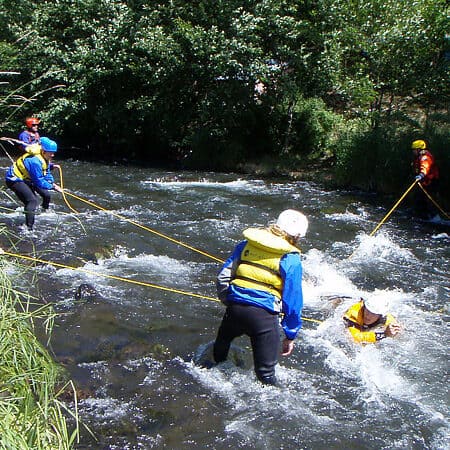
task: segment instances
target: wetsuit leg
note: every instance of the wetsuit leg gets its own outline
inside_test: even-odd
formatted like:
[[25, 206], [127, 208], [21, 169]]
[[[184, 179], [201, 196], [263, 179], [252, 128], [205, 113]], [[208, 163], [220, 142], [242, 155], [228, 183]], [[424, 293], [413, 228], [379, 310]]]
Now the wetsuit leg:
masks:
[[35, 194], [29, 185], [25, 182], [12, 182], [8, 180], [6, 183], [9, 188], [14, 191], [17, 196], [24, 205], [26, 224], [30, 231], [33, 227], [35, 219], [35, 212], [38, 204], [38, 200]]
[[230, 346], [233, 339], [244, 334], [244, 331], [238, 320], [235, 317], [233, 305], [227, 307], [227, 308], [218, 331], [217, 337], [214, 344], [213, 351], [214, 360], [218, 363], [226, 360], [227, 358]]
[[35, 188], [36, 192], [42, 197], [42, 208], [43, 210], [47, 210], [49, 207], [51, 196], [50, 191], [47, 189], [45, 189]]
[[257, 313], [257, 319], [255, 323], [255, 327], [249, 331], [253, 351], [254, 367], [257, 377], [262, 383], [274, 385], [276, 384], [275, 368], [278, 362], [280, 340], [278, 319], [277, 315], [272, 314], [264, 309], [255, 308], [259, 310]]
[[251, 340], [253, 353], [255, 373], [260, 381], [265, 384], [276, 384], [275, 367], [278, 361], [279, 345], [280, 341], [278, 319], [277, 315], [270, 312], [262, 308], [254, 306], [234, 303], [228, 307], [221, 325], [218, 334], [214, 347], [214, 358], [217, 363], [225, 360], [227, 356], [231, 342], [234, 338], [244, 334], [248, 335]]

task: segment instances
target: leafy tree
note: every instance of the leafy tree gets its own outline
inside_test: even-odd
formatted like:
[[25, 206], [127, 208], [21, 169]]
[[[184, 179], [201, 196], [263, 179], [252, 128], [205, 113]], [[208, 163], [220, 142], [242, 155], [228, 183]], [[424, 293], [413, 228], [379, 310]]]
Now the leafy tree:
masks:
[[350, 2], [339, 0], [329, 0], [331, 39], [336, 39], [337, 54], [340, 55], [340, 74], [335, 89], [348, 101], [348, 105], [357, 107], [361, 111], [369, 109], [381, 113], [385, 107], [389, 113], [395, 108], [394, 100], [412, 96], [416, 99], [423, 98], [436, 103], [436, 86], [443, 88], [447, 73], [444, 65], [438, 62], [444, 40], [446, 0], [419, 0], [408, 2], [402, 2], [395, 0], [354, 0]]
[[[383, 148], [395, 146], [415, 130], [432, 133], [437, 110], [448, 107], [448, 67], [442, 52], [447, 21], [444, 0], [416, 0], [406, 3], [399, 0], [245, 0], [208, 0], [157, 2], [104, 0], [42, 0], [32, 9], [24, 2], [2, 0], [0, 33], [5, 46], [0, 47], [9, 70], [20, 67], [22, 82], [27, 81], [27, 99], [37, 92], [43, 93], [29, 104], [45, 118], [48, 132], [74, 146], [95, 149], [95, 155], [120, 160], [125, 156], [152, 164], [174, 162], [189, 167], [234, 168], [266, 155], [299, 161], [337, 154], [339, 161], [367, 162], [367, 155], [358, 153], [363, 142], [371, 142], [377, 150], [371, 152], [378, 177], [385, 177]], [[347, 142], [346, 159], [337, 153], [344, 152], [339, 140]], [[364, 171], [348, 171], [348, 177], [364, 176]], [[344, 133], [346, 120], [354, 134]], [[23, 16], [12, 8], [25, 8]], [[425, 112], [425, 122], [415, 111]], [[48, 89], [62, 84], [64, 88]]]

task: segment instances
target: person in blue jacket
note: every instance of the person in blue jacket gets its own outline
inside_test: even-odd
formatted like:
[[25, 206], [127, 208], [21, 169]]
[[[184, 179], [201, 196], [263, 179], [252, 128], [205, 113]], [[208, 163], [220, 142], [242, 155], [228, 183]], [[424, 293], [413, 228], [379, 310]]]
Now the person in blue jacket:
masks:
[[279, 317], [282, 313], [281, 326], [285, 336], [281, 345], [281, 355], [288, 356], [292, 353], [295, 339], [302, 325], [301, 314], [303, 304], [302, 281], [302, 267], [298, 242], [306, 233], [308, 226], [308, 219], [299, 211], [289, 209], [282, 212], [275, 223], [266, 228], [248, 228], [243, 233], [245, 240], [239, 243], [222, 267], [217, 278], [217, 287], [218, 297], [227, 307], [216, 338], [213, 349], [214, 361], [218, 363], [226, 360], [233, 339], [244, 334], [250, 337], [252, 347], [255, 373], [258, 379], [264, 384], [276, 384], [275, 368], [278, 362], [280, 343]]
[[28, 230], [32, 230], [34, 225], [35, 218], [35, 214], [38, 204], [38, 199], [36, 193], [42, 197], [42, 210], [48, 210], [51, 198], [50, 191], [53, 190], [61, 192], [61, 188], [55, 183], [51, 172], [52, 168], [59, 167], [51, 162], [57, 150], [57, 146], [56, 142], [46, 137], [40, 138], [40, 146], [38, 154], [30, 153], [26, 153], [19, 157], [7, 170], [5, 177], [6, 186], [15, 192], [17, 196], [25, 206], [25, 219]]
[[26, 129], [21, 132], [18, 138], [21, 142], [21, 146], [24, 151], [28, 145], [36, 144], [40, 144], [40, 137], [38, 129], [40, 122], [39, 118], [33, 117], [27, 117], [25, 120]]

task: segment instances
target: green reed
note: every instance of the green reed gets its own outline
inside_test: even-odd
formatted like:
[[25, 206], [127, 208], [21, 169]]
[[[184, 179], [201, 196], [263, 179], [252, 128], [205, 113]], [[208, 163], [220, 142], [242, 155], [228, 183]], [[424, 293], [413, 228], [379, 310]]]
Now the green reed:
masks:
[[[50, 335], [55, 315], [50, 305], [39, 306], [28, 297], [12, 288], [13, 274], [21, 270], [17, 265], [11, 266], [10, 262], [0, 255], [0, 448], [20, 450], [31, 449], [41, 450], [62, 449], [71, 449], [79, 436], [76, 395], [75, 389], [70, 381], [64, 384], [65, 374], [61, 367], [54, 362], [46, 349], [38, 340], [33, 331], [37, 324], [44, 326], [48, 336]], [[75, 401], [74, 411], [69, 410], [59, 397], [70, 389], [73, 393]]]

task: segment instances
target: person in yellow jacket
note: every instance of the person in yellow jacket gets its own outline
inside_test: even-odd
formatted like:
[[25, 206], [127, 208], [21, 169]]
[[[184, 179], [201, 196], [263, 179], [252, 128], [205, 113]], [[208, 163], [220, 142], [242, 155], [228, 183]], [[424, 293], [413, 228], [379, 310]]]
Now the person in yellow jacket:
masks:
[[[56, 184], [51, 173], [54, 167], [60, 167], [52, 162], [54, 156], [57, 151], [57, 143], [46, 137], [42, 137], [39, 144], [35, 144], [27, 146], [27, 153], [25, 153], [16, 160], [13, 165], [8, 168], [5, 175], [6, 186], [13, 191], [24, 205], [26, 227], [31, 231], [34, 225], [36, 211], [38, 204], [38, 193], [42, 198], [42, 210], [48, 210], [51, 199], [51, 191], [61, 192], [60, 186]], [[36, 149], [32, 148], [36, 145]]]
[[254, 368], [258, 380], [265, 384], [276, 384], [275, 368], [280, 350], [280, 331], [279, 316], [282, 315], [281, 327], [285, 336], [281, 343], [281, 356], [288, 356], [292, 353], [295, 339], [302, 325], [301, 314], [303, 303], [302, 280], [302, 266], [298, 241], [305, 236], [308, 226], [308, 219], [299, 211], [289, 209], [282, 212], [275, 223], [266, 228], [249, 228], [244, 231], [244, 240], [238, 244], [219, 272], [216, 285], [219, 298], [227, 307], [214, 343], [213, 352], [215, 362], [219, 363], [227, 359], [231, 343], [237, 336], [246, 335], [250, 337], [253, 352]]
[[367, 300], [362, 299], [358, 302], [352, 305], [346, 312], [343, 317], [344, 322], [355, 342], [362, 343], [375, 343], [387, 337], [395, 337], [402, 329], [401, 325], [396, 320], [388, 311], [388, 300], [380, 298], [371, 298]]

